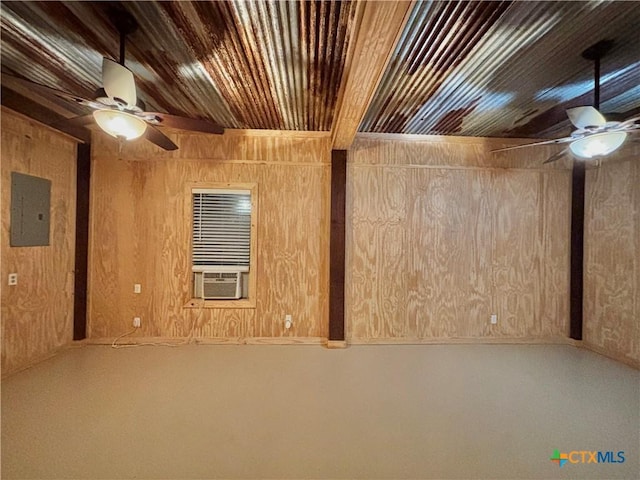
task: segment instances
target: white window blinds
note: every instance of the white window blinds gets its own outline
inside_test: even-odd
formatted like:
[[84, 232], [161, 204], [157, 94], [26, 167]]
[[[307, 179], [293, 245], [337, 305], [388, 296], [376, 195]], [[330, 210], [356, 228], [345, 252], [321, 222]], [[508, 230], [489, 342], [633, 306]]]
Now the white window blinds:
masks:
[[251, 196], [249, 191], [239, 190], [210, 190], [198, 189], [193, 191], [193, 266], [249, 266], [250, 260], [251, 203]]

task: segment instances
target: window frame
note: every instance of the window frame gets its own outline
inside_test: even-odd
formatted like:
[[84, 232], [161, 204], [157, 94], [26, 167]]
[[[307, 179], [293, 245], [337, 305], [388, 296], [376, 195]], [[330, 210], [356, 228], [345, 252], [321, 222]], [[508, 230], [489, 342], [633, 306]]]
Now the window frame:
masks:
[[[258, 207], [258, 183], [236, 183], [196, 182], [188, 185], [186, 196], [187, 200], [188, 224], [188, 276], [189, 281], [188, 294], [189, 298], [183, 308], [256, 308], [257, 288], [257, 229]], [[249, 192], [251, 205], [249, 266], [248, 279], [249, 277], [248, 297], [235, 300], [203, 300], [194, 296], [193, 236], [194, 221], [193, 216], [193, 191], [202, 189], [221, 190], [228, 190], [233, 191], [244, 190]]]

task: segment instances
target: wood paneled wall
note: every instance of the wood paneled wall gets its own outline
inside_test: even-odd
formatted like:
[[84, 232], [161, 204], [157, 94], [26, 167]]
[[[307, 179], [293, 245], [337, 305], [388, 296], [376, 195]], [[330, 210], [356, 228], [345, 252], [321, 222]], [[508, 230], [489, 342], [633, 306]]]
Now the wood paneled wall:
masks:
[[[74, 244], [75, 240], [76, 142], [67, 137], [7, 109], [2, 108], [1, 135], [2, 215], [1, 293], [2, 302], [2, 374], [8, 374], [27, 366], [51, 354], [72, 341], [73, 332]], [[51, 206], [50, 245], [38, 247], [10, 247], [11, 175], [12, 171], [51, 179]], [[18, 273], [18, 286], [7, 286], [8, 273]]]
[[[145, 141], [126, 144], [119, 153], [117, 142], [98, 133], [94, 134], [92, 169], [89, 338], [113, 337], [131, 330], [133, 316], [141, 316], [142, 328], [133, 336], [154, 337], [193, 337], [213, 339], [243, 339], [259, 337], [326, 338], [328, 321], [328, 262], [330, 167], [330, 139], [328, 134], [231, 131], [222, 136], [190, 134], [170, 134], [180, 148], [174, 152], [165, 152]], [[184, 308], [190, 299], [191, 283], [190, 261], [191, 185], [206, 183], [257, 183], [258, 195], [257, 258], [257, 287], [255, 308]], [[284, 329], [285, 313], [293, 316], [293, 328]], [[142, 284], [142, 294], [133, 293], [134, 282]]]
[[585, 272], [584, 343], [595, 350], [640, 368], [640, 148], [636, 147], [636, 151], [626, 161], [604, 162], [600, 168], [587, 171], [586, 184], [585, 235]]
[[[346, 302], [348, 337], [351, 342], [408, 341], [461, 338], [552, 338], [568, 336], [569, 235], [571, 174], [564, 164], [542, 166], [542, 162], [555, 151], [550, 148], [494, 154], [488, 152], [506, 141], [474, 138], [436, 137], [405, 140], [387, 136], [359, 135], [350, 151], [347, 181], [347, 219]], [[498, 314], [498, 324], [490, 325], [491, 313]]]

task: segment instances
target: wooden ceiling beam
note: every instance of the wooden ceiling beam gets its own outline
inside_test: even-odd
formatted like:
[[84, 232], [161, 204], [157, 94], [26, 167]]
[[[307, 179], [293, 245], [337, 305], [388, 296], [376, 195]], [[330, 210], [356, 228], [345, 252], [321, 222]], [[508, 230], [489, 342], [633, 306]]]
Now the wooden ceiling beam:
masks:
[[[74, 112], [71, 108], [65, 108], [55, 101], [41, 95], [29, 87], [29, 83], [7, 75], [2, 75], [2, 86], [7, 88], [20, 95], [40, 105], [50, 111], [55, 113], [61, 117], [68, 118], [74, 117], [79, 114]], [[60, 99], [59, 102], [63, 102]]]
[[91, 132], [83, 127], [77, 127], [70, 125], [64, 125], [63, 121], [67, 118], [39, 103], [2, 85], [0, 94], [2, 105], [57, 130], [67, 134], [80, 141], [86, 143], [91, 143]]
[[366, 1], [358, 3], [355, 22], [355, 37], [351, 43], [350, 50], [348, 54], [332, 128], [332, 148], [336, 150], [345, 150], [349, 148], [366, 113], [376, 90], [403, 30], [414, 2], [410, 1]]

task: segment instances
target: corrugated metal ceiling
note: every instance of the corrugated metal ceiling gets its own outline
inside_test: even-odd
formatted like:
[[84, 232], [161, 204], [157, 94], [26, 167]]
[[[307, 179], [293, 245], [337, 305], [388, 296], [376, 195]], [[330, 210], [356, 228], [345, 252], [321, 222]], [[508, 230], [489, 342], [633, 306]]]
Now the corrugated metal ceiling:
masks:
[[[107, 14], [109, 8], [124, 8], [136, 18], [140, 26], [127, 45], [127, 65], [136, 77], [139, 94], [151, 110], [209, 119], [225, 127], [294, 130], [331, 130], [350, 44], [356, 36], [356, 2], [323, 1], [303, 2], [294, 1], [170, 2], [2, 2], [2, 70], [83, 96], [90, 96], [100, 84], [101, 56], [118, 57], [118, 35]], [[416, 2], [359, 130], [373, 132], [486, 136], [559, 136], [567, 127], [565, 108], [592, 103], [593, 65], [579, 56], [586, 47], [604, 38], [614, 39], [616, 45], [603, 62], [601, 111], [632, 112], [640, 110], [640, 52], [639, 41], [640, 9], [637, 2], [568, 1], [564, 2], [459, 2]]]
[[288, 1], [240, 2], [2, 2], [2, 69], [88, 98], [100, 84], [102, 56], [117, 58], [119, 36], [108, 17], [109, 9], [122, 8], [130, 12], [139, 23], [139, 30], [131, 35], [127, 45], [126, 65], [134, 72], [139, 93], [149, 109], [210, 119], [228, 128], [280, 129], [285, 130], [330, 130], [354, 16], [351, 2], [300, 2]]
[[626, 112], [640, 107], [637, 87], [640, 83], [640, 9], [635, 2], [518, 2], [419, 2], [413, 11], [361, 127], [361, 131], [420, 134], [451, 134], [477, 136], [537, 136], [554, 133], [567, 125], [565, 109], [574, 106], [592, 104], [593, 64], [580, 56], [584, 49], [604, 38], [615, 39], [614, 48], [602, 62], [601, 111]]

